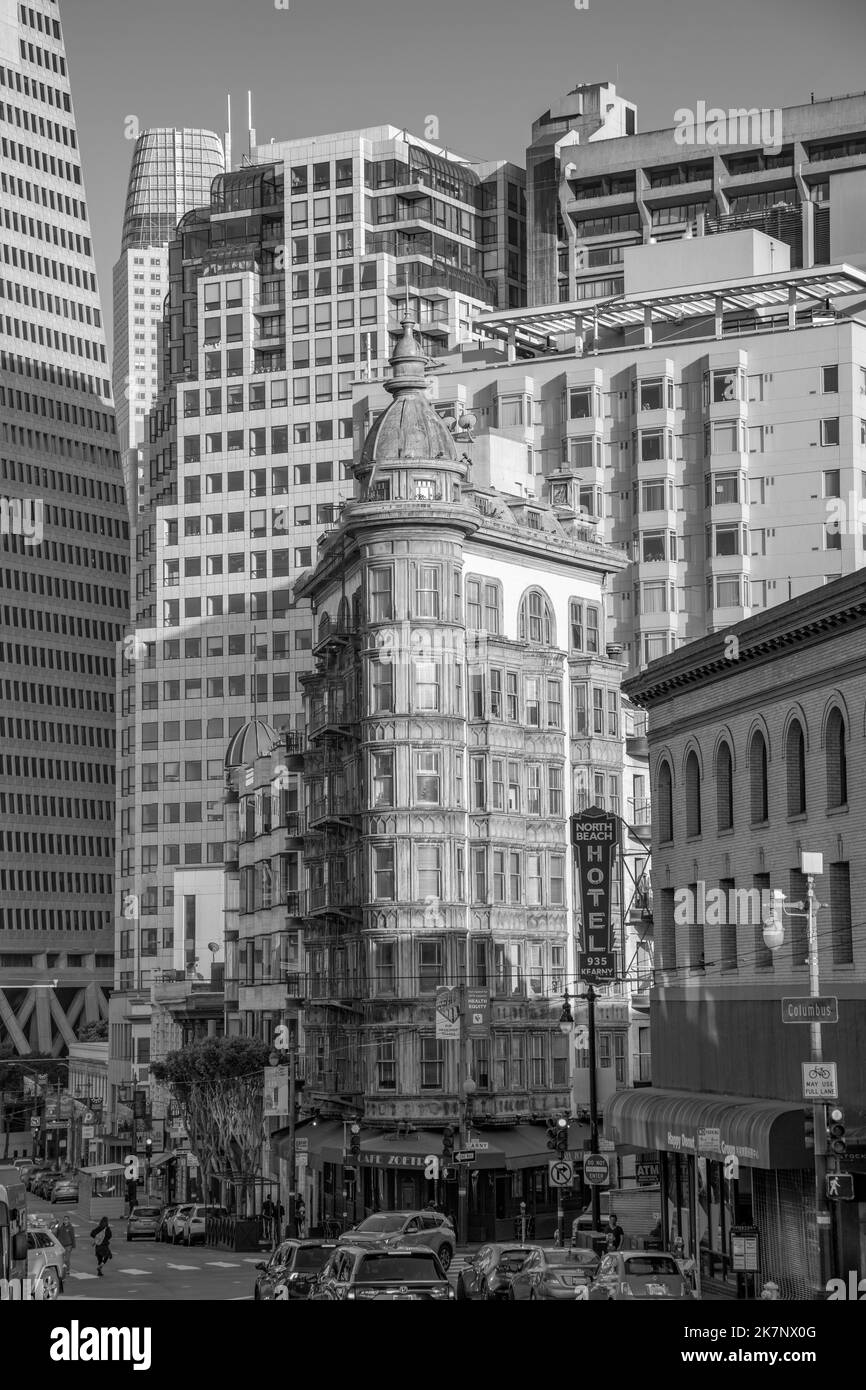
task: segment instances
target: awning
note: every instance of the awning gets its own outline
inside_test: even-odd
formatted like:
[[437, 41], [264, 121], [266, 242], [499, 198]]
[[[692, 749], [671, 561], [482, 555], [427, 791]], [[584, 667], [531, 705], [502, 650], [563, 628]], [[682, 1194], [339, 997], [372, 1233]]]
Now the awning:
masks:
[[111, 1176], [125, 1171], [125, 1164], [119, 1163], [110, 1163], [96, 1166], [84, 1167], [80, 1170], [88, 1176]]
[[173, 1151], [161, 1155], [150, 1162], [149, 1166], [151, 1170], [159, 1168], [172, 1161], [176, 1161], [180, 1156], [181, 1151]]
[[[553, 1155], [546, 1145], [547, 1133], [542, 1125], [520, 1125], [511, 1129], [473, 1130], [473, 1142], [466, 1146], [474, 1152], [473, 1169], [513, 1171], [544, 1166]], [[442, 1156], [442, 1132], [419, 1128], [408, 1134], [361, 1132], [360, 1167], [411, 1169], [423, 1169], [428, 1155]], [[311, 1166], [320, 1167], [323, 1162], [342, 1164], [344, 1160], [344, 1133], [342, 1122], [326, 1122], [313, 1128], [309, 1126], [297, 1131], [295, 1139], [305, 1138]], [[284, 1159], [289, 1155], [289, 1130], [283, 1129], [271, 1136], [271, 1152]], [[572, 1123], [569, 1138], [569, 1149], [581, 1149], [588, 1126]], [[455, 1134], [455, 1150], [460, 1152], [461, 1142]]]
[[794, 1103], [750, 1097], [662, 1090], [654, 1087], [619, 1091], [604, 1106], [604, 1137], [634, 1149], [689, 1153], [718, 1160], [733, 1154], [745, 1165], [768, 1169], [803, 1169], [812, 1167], [815, 1155], [805, 1147], [805, 1107]]

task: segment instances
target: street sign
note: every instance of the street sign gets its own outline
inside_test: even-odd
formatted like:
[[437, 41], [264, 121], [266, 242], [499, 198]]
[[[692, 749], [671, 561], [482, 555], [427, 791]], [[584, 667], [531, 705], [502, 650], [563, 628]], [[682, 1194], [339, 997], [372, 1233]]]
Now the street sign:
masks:
[[32, 1115], [30, 1121], [30, 1126], [31, 1130], [36, 1131], [40, 1130], [40, 1118], [36, 1115]]
[[616, 1149], [616, 1145], [614, 1141], [601, 1137], [598, 1140], [598, 1151], [604, 1153], [614, 1153]]
[[296, 1165], [298, 1169], [303, 1169], [308, 1166], [309, 1156], [306, 1152], [301, 1152], [296, 1154]]
[[455, 1152], [454, 1157], [454, 1161], [458, 1163], [471, 1163], [475, 1161], [476, 1153], [474, 1149], [468, 1149]]
[[83, 1124], [82, 1127], [81, 1134], [82, 1140], [89, 1140], [94, 1138], [95, 1128], [93, 1125]]
[[309, 1137], [305, 1136], [298, 1136], [295, 1140], [295, 1146], [296, 1154], [305, 1153], [309, 1153]]
[[578, 953], [578, 976], [580, 980], [589, 983], [599, 982], [608, 983], [616, 978], [616, 960], [614, 952], [597, 951], [590, 953]]
[[790, 1024], [819, 1022], [833, 1024], [838, 1023], [838, 998], [833, 996], [808, 998], [797, 997], [781, 999], [782, 1022]]
[[549, 1160], [549, 1182], [551, 1186], [558, 1188], [572, 1187], [574, 1175], [574, 1168], [570, 1161], [563, 1159]]
[[591, 1185], [598, 1186], [609, 1184], [610, 1178], [610, 1170], [609, 1161], [606, 1155], [599, 1153], [595, 1154], [587, 1153], [584, 1157], [584, 1181]]
[[803, 1062], [802, 1067], [803, 1089], [803, 1098], [807, 1100], [838, 1100], [837, 1066], [836, 1062], [825, 1062], [821, 1063]]
[[854, 1199], [854, 1182], [852, 1174], [839, 1172], [826, 1175], [826, 1195], [829, 1200], [844, 1200], [849, 1201]]

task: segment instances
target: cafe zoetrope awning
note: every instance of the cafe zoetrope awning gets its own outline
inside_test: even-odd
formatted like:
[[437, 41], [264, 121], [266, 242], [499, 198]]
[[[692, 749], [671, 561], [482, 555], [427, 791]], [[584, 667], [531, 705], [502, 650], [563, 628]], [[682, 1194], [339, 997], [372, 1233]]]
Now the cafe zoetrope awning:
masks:
[[[479, 1170], [516, 1170], [545, 1166], [552, 1155], [546, 1146], [546, 1129], [540, 1125], [520, 1125], [511, 1129], [473, 1130], [473, 1143], [467, 1146], [475, 1153], [473, 1168]], [[427, 1155], [442, 1156], [442, 1132], [419, 1128], [407, 1135], [383, 1132], [372, 1136], [362, 1131], [360, 1166], [370, 1168], [423, 1169]], [[314, 1127], [306, 1126], [297, 1130], [296, 1139], [307, 1139], [310, 1166], [320, 1167], [323, 1162], [342, 1164], [344, 1159], [342, 1122], [324, 1122]], [[288, 1159], [290, 1145], [288, 1128], [276, 1132], [271, 1138], [271, 1153]], [[572, 1123], [569, 1142], [571, 1149], [581, 1148], [588, 1127]], [[455, 1135], [455, 1150], [460, 1151], [460, 1139]]]
[[802, 1169], [811, 1167], [815, 1155], [805, 1147], [804, 1105], [770, 1099], [658, 1089], [654, 1087], [619, 1091], [604, 1106], [604, 1137], [633, 1150], [679, 1152], [719, 1160], [732, 1154], [747, 1166], [769, 1169]]

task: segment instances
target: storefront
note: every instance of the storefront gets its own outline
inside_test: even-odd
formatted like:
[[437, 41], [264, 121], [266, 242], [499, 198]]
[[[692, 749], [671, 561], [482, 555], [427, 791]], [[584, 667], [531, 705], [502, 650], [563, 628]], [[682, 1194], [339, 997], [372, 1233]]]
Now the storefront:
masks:
[[[430, 1179], [429, 1157], [442, 1158], [442, 1132], [417, 1128], [405, 1133], [362, 1133], [360, 1157], [354, 1164], [346, 1158], [344, 1126], [332, 1121], [299, 1127], [296, 1134], [296, 1152], [306, 1156], [299, 1169], [299, 1190], [304, 1197], [310, 1231], [335, 1218], [342, 1226], [353, 1225], [374, 1211], [417, 1210], [433, 1200], [456, 1220], [459, 1201], [458, 1167], [451, 1163], [444, 1178]], [[552, 1238], [557, 1221], [557, 1193], [548, 1183], [550, 1152], [546, 1146], [546, 1129], [540, 1125], [525, 1125], [507, 1129], [475, 1130], [470, 1146], [476, 1158], [465, 1170], [468, 1182], [469, 1242], [513, 1238], [522, 1203], [538, 1238]], [[584, 1207], [581, 1182], [563, 1197], [567, 1222]], [[287, 1158], [290, 1139], [285, 1129], [272, 1137], [271, 1158]], [[572, 1150], [582, 1150], [588, 1127], [574, 1123], [568, 1140]]]
[[732, 1234], [756, 1230], [759, 1267], [755, 1278], [776, 1280], [787, 1297], [804, 1298], [812, 1296], [819, 1282], [819, 1256], [814, 1211], [814, 1159], [804, 1142], [806, 1113], [802, 1106], [780, 1101], [649, 1088], [618, 1093], [607, 1102], [604, 1112], [605, 1133], [620, 1149], [658, 1151], [662, 1206], [662, 1239], [669, 1250], [681, 1239], [685, 1255], [700, 1259], [701, 1278], [733, 1297], [744, 1292], [742, 1260], [734, 1257]]

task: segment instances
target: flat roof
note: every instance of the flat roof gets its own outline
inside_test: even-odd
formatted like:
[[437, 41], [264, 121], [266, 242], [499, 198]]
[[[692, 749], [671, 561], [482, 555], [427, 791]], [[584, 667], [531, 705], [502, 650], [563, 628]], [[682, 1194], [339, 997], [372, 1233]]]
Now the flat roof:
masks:
[[517, 341], [533, 347], [544, 346], [549, 338], [575, 333], [577, 318], [604, 328], [643, 327], [649, 314], [651, 321], [676, 321], [714, 315], [719, 300], [723, 313], [771, 308], [803, 308], [836, 296], [866, 293], [866, 273], [846, 264], [785, 271], [744, 279], [722, 280], [651, 292], [500, 311], [478, 316], [475, 322], [493, 336], [507, 337], [513, 332]]

